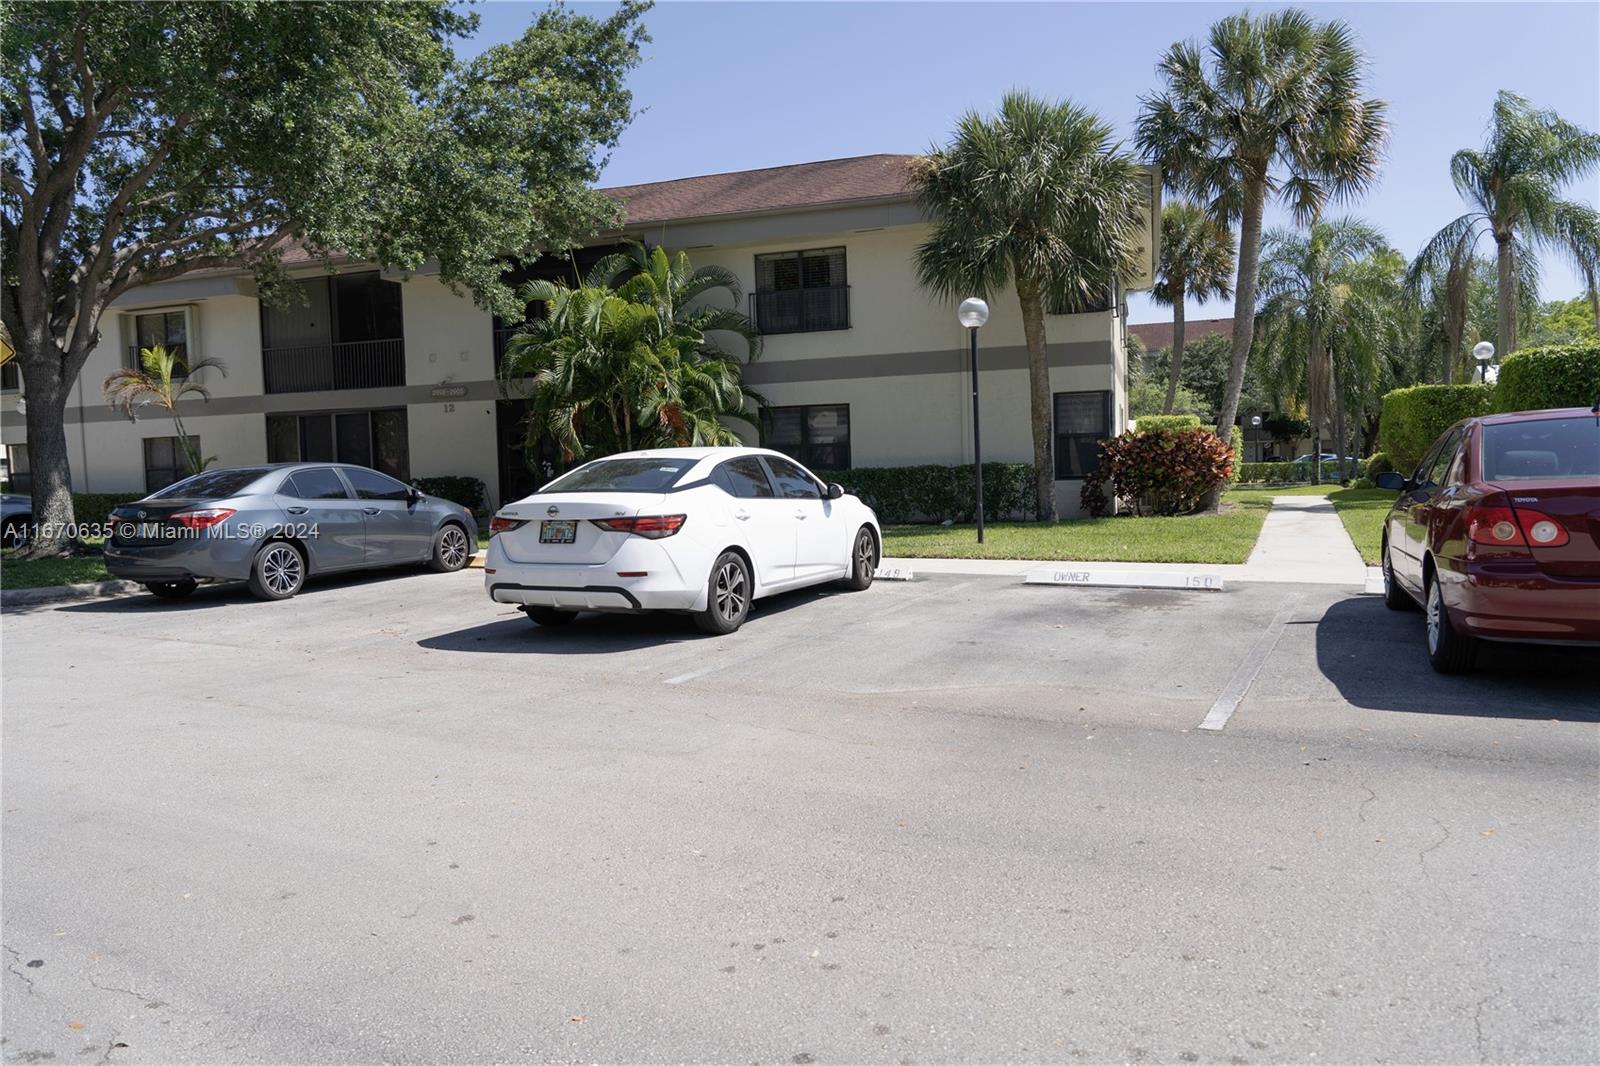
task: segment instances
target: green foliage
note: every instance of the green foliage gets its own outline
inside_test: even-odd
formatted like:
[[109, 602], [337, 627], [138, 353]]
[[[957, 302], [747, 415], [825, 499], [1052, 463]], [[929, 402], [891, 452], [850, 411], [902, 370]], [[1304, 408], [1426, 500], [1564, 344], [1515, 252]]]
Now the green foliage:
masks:
[[[1247, 484], [1309, 484], [1311, 480], [1312, 466], [1310, 462], [1297, 463], [1291, 462], [1250, 462], [1239, 464], [1239, 480]], [[1341, 463], [1330, 461], [1322, 464], [1321, 481], [1337, 480], [1341, 473]], [[1358, 474], [1363, 468], [1363, 464], [1357, 461], [1356, 468]]]
[[[579, 287], [539, 280], [524, 287], [525, 303], [544, 303], [545, 314], [529, 322], [508, 343], [500, 374], [507, 394], [531, 399], [527, 428], [530, 451], [541, 434], [549, 433], [569, 461], [640, 448], [739, 444], [742, 438], [723, 419], [737, 419], [756, 425], [747, 408], [762, 399], [742, 384], [742, 362], [722, 345], [728, 335], [742, 339], [747, 360], [760, 353], [760, 337], [752, 322], [736, 309], [741, 297], [738, 279], [721, 266], [693, 268], [687, 255], [635, 245], [631, 252], [603, 258]], [[703, 298], [721, 292], [732, 306]]]
[[1381, 450], [1369, 456], [1364, 462], [1363, 471], [1364, 476], [1370, 479], [1375, 479], [1381, 473], [1394, 471], [1395, 467], [1389, 455]]
[[1600, 332], [1597, 327], [1593, 305], [1588, 297], [1581, 295], [1565, 301], [1553, 301], [1542, 304], [1534, 314], [1530, 340], [1534, 346], [1543, 346], [1561, 344], [1600, 344]]
[[[1231, 471], [1227, 480], [1228, 485], [1238, 484], [1241, 476], [1243, 448], [1243, 438], [1242, 429], [1237, 425], [1233, 425], [1229, 437], [1232, 458]], [[1202, 429], [1215, 435], [1216, 431], [1215, 425], [1202, 425]], [[1141, 424], [1140, 429], [1146, 428]]]
[[1413, 470], [1429, 446], [1451, 425], [1462, 419], [1490, 413], [1494, 410], [1494, 386], [1477, 383], [1454, 385], [1421, 385], [1393, 390], [1383, 397], [1380, 421], [1379, 448], [1388, 454], [1395, 469], [1405, 472]]
[[480, 479], [468, 476], [415, 477], [414, 483], [423, 493], [453, 502], [475, 513], [485, 509], [485, 485]]
[[79, 522], [91, 526], [105, 522], [107, 518], [115, 507], [142, 499], [147, 494], [139, 493], [73, 493], [74, 510]]
[[1143, 432], [1161, 429], [1176, 430], [1198, 428], [1202, 425], [1199, 416], [1191, 414], [1173, 414], [1165, 415], [1156, 414], [1141, 416], [1137, 420], [1137, 431]]
[[[872, 506], [881, 523], [941, 522], [947, 520], [967, 523], [975, 519], [975, 475], [971, 464], [958, 466], [928, 465], [886, 468], [856, 468], [834, 471], [814, 470], [822, 480], [837, 482]], [[984, 518], [999, 520], [1009, 518], [1030, 518], [1035, 515], [1034, 502], [1035, 472], [1031, 464], [984, 463]]]
[[1101, 467], [1108, 472], [1116, 497], [1138, 514], [1177, 515], [1193, 513], [1213, 491], [1229, 480], [1233, 464], [1232, 452], [1212, 431], [1191, 428], [1180, 430], [1165, 429], [1125, 433], [1100, 443]]
[[[1129, 413], [1132, 418], [1139, 419], [1160, 414], [1164, 405], [1166, 388], [1163, 383], [1153, 376], [1139, 379], [1131, 388], [1129, 394]], [[1173, 413], [1197, 418], [1206, 410], [1201, 401], [1186, 388], [1180, 385], [1175, 394]]]
[[1164, 306], [1172, 306], [1175, 300], [1190, 298], [1200, 301], [1231, 298], [1236, 265], [1236, 248], [1233, 232], [1203, 208], [1189, 201], [1176, 198], [1163, 205], [1158, 275], [1151, 292], [1152, 301]]
[[1282, 415], [1263, 419], [1262, 427], [1274, 441], [1285, 441], [1302, 439], [1310, 436], [1312, 430], [1308, 420]]
[[201, 454], [197, 438], [186, 433], [178, 405], [187, 396], [209, 401], [211, 391], [193, 375], [208, 368], [226, 376], [226, 367], [220, 360], [213, 358], [200, 359], [190, 365], [176, 351], [170, 352], [163, 346], [157, 345], [140, 350], [141, 366], [137, 368], [118, 368], [108, 375], [102, 386], [103, 397], [109, 405], [119, 410], [131, 421], [137, 421], [138, 408], [152, 403], [165, 410], [173, 421], [175, 434], [183, 447], [188, 474], [200, 473], [216, 460], [216, 456], [206, 457]]
[[1495, 387], [1495, 409], [1499, 411], [1519, 411], [1592, 405], [1600, 400], [1600, 343], [1591, 342], [1586, 344], [1556, 345], [1518, 350], [1500, 364], [1498, 381]]

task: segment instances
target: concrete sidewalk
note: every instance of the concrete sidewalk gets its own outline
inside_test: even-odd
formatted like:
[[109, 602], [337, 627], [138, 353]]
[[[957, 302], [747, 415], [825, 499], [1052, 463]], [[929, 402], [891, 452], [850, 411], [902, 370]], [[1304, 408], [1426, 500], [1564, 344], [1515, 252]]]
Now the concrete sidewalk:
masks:
[[1277, 496], [1250, 556], [1244, 564], [1097, 562], [1034, 560], [885, 558], [881, 564], [887, 568], [902, 568], [922, 573], [1013, 576], [1020, 578], [1033, 570], [1069, 568], [1091, 574], [1115, 571], [1160, 574], [1215, 574], [1227, 582], [1256, 582], [1321, 584], [1372, 589], [1366, 567], [1331, 504], [1323, 497]]

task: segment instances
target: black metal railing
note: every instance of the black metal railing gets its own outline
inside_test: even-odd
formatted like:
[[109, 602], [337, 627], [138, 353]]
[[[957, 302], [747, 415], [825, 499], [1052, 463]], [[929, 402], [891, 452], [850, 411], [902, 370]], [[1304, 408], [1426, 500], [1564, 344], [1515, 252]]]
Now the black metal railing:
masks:
[[267, 394], [399, 386], [405, 384], [404, 341], [399, 338], [291, 347], [264, 348], [262, 353], [265, 390]]
[[849, 285], [831, 287], [770, 291], [757, 291], [750, 294], [751, 314], [761, 334], [774, 334], [846, 329], [850, 327]]
[[515, 336], [522, 327], [519, 326], [494, 327], [493, 334], [493, 364], [497, 374], [500, 369], [506, 352], [507, 345], [511, 338]]
[[[179, 362], [175, 362], [173, 376], [174, 380], [183, 380], [187, 378], [189, 372], [186, 363], [181, 361], [188, 359], [186, 345], [177, 344], [166, 348], [168, 352], [176, 357]], [[127, 366], [134, 369], [144, 369], [143, 354], [144, 349], [152, 346], [128, 346], [128, 352]]]

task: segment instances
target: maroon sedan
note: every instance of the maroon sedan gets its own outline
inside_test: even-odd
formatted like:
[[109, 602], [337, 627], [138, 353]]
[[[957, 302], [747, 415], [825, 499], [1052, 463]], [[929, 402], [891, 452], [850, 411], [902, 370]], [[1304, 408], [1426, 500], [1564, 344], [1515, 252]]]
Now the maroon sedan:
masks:
[[1599, 406], [1479, 417], [1456, 424], [1434, 443], [1410, 477], [1392, 471], [1378, 476], [1377, 485], [1401, 491], [1386, 519], [1382, 538], [1386, 605], [1397, 610], [1424, 605], [1429, 660], [1440, 673], [1469, 671], [1481, 640], [1600, 645], [1600, 410]]

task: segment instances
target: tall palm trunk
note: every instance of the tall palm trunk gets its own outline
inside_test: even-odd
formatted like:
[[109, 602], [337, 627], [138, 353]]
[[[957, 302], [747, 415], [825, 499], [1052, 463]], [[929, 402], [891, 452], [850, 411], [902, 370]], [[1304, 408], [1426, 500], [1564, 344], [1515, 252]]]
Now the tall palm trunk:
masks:
[[[1351, 475], [1346, 465], [1346, 456], [1348, 452], [1348, 443], [1346, 439], [1346, 421], [1341, 378], [1337, 356], [1330, 350], [1332, 392], [1331, 403], [1334, 426], [1336, 465], [1340, 472], [1341, 483], [1348, 483]], [[1317, 461], [1320, 468], [1320, 454]]]
[[1162, 410], [1163, 414], [1171, 414], [1175, 403], [1176, 392], [1179, 385], [1185, 340], [1184, 284], [1182, 277], [1169, 279], [1169, 288], [1173, 303], [1173, 337], [1167, 390]]
[[1321, 329], [1313, 315], [1309, 326], [1307, 351], [1306, 384], [1308, 420], [1312, 428], [1313, 438], [1312, 484], [1321, 484], [1320, 440], [1325, 413], [1324, 401], [1328, 392], [1325, 370], [1325, 347], [1322, 342]]
[[1600, 330], [1600, 287], [1597, 287], [1597, 280], [1595, 270], [1591, 267], [1585, 267], [1583, 272], [1587, 288], [1587, 294], [1597, 330]]
[[1502, 360], [1515, 350], [1517, 334], [1517, 307], [1518, 297], [1513, 248], [1510, 232], [1503, 235], [1496, 233], [1498, 282], [1497, 303], [1498, 334], [1499, 342], [1497, 354]]
[[1017, 271], [1017, 287], [1029, 360], [1030, 408], [1032, 424], [1034, 463], [1036, 470], [1036, 496], [1037, 518], [1042, 521], [1055, 521], [1057, 517], [1052, 456], [1049, 371], [1042, 292], [1038, 279]]
[[[1222, 404], [1217, 414], [1216, 432], [1220, 438], [1231, 446], [1231, 429], [1236, 418], [1248, 358], [1253, 341], [1255, 303], [1266, 188], [1264, 177], [1254, 176], [1245, 179], [1233, 324], [1231, 364]], [[1219, 509], [1222, 489], [1220, 484], [1209, 496], [1205, 506], [1212, 511]], [[1262, 176], [1266, 169], [1263, 164], [1258, 170]]]

